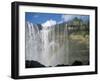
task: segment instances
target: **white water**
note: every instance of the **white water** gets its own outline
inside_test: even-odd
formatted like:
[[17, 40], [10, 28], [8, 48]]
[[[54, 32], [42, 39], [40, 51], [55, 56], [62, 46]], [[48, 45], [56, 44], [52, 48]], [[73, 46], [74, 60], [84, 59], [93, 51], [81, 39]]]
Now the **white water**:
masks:
[[[34, 24], [34, 26], [32, 23], [28, 22], [26, 23], [25, 32], [25, 46], [26, 60], [32, 60], [37, 61], [46, 66], [55, 66], [59, 64], [66, 64], [67, 66], [68, 62], [68, 40], [67, 25], [66, 27], [63, 31], [63, 33], [58, 33], [60, 32], [59, 25], [46, 27], [47, 26], [42, 26], [42, 29], [39, 29], [38, 25]], [[56, 28], [56, 33], [55, 31]]]

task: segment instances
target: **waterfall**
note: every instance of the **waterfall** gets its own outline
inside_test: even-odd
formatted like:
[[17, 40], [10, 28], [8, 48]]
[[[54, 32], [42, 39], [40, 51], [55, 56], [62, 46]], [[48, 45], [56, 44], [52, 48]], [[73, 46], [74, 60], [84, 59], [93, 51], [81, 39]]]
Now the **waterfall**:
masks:
[[32, 60], [37, 61], [46, 66], [55, 66], [59, 64], [64, 64], [68, 65], [68, 33], [66, 24], [65, 24], [63, 29], [62, 31], [60, 30], [61, 26], [58, 24], [59, 25], [47, 26], [42, 26], [41, 24], [41, 26], [37, 24], [33, 24], [29, 22], [26, 22], [25, 31], [25, 54], [26, 54], [25, 56], [26, 60]]

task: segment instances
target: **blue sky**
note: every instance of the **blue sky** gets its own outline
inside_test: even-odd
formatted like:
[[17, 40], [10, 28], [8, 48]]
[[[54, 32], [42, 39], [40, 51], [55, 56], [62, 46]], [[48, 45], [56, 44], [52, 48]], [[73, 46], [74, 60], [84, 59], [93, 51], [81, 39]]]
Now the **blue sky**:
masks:
[[30, 12], [26, 12], [26, 16], [25, 14], [26, 18], [25, 16], [27, 22], [28, 21], [29, 21], [33, 23], [37, 23], [40, 24], [46, 22], [46, 21], [51, 19], [57, 21], [57, 22], [61, 21], [61, 18], [62, 14], [57, 14], [43, 13], [36, 13]]
[[34, 24], [35, 23], [36, 24], [40, 24], [44, 23], [49, 20], [52, 20], [57, 22], [57, 23], [70, 20], [76, 17], [81, 18], [83, 20], [89, 20], [89, 16], [83, 15], [85, 16], [81, 15], [70, 15], [60, 14], [46, 13], [38, 13], [30, 12], [26, 12], [25, 15], [25, 20], [30, 22]]

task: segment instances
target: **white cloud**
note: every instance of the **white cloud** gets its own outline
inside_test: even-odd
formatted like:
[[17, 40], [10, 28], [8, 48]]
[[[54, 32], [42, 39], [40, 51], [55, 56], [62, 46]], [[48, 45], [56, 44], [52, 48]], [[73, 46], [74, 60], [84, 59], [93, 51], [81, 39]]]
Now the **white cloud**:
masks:
[[68, 21], [72, 19], [73, 18], [75, 17], [71, 15], [62, 15], [63, 22], [64, 21]]
[[48, 20], [41, 25], [44, 27], [46, 27], [56, 25], [57, 22], [55, 20], [49, 19], [51, 20]]
[[62, 20], [57, 23], [59, 24], [63, 23], [63, 20]]

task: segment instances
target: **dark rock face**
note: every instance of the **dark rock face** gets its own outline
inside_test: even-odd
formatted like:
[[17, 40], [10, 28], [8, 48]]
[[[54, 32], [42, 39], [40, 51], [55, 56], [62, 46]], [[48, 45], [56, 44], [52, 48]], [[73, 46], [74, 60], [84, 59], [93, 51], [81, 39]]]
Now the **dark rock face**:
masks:
[[[26, 60], [25, 63], [25, 67], [28, 68], [34, 68], [45, 67], [47, 66], [45, 66], [40, 63], [36, 61], [30, 60], [32, 61]], [[55, 66], [55, 67], [59, 67], [72, 66], [79, 66], [84, 64], [80, 61], [76, 60], [77, 61], [74, 61], [72, 65], [68, 65], [60, 64]], [[53, 66], [49, 66], [47, 67], [51, 67]], [[88, 63], [87, 65], [89, 65]]]
[[91, 64], [89, 63], [88, 61], [87, 65]]
[[[47, 66], [45, 66], [40, 63], [36, 61], [30, 60], [32, 61], [26, 60], [25, 63], [25, 67], [28, 68], [36, 68], [41, 67], [45, 67]], [[60, 65], [56, 65], [55, 67], [59, 67], [68, 66], [70, 65], [58, 64]], [[52, 67], [53, 66], [49, 66], [47, 67]]]
[[32, 68], [41, 67], [45, 67], [45, 66], [36, 61], [31, 60], [33, 61], [28, 61], [28, 59], [25, 63], [25, 67], [28, 68]]
[[37, 24], [38, 29], [41, 30], [42, 30], [42, 28], [41, 24]]
[[72, 65], [73, 66], [77, 66], [82, 65], [84, 64], [80, 61], [78, 61], [76, 60]]
[[68, 66], [70, 65], [66, 65], [63, 64], [55, 66], [58, 67]]

